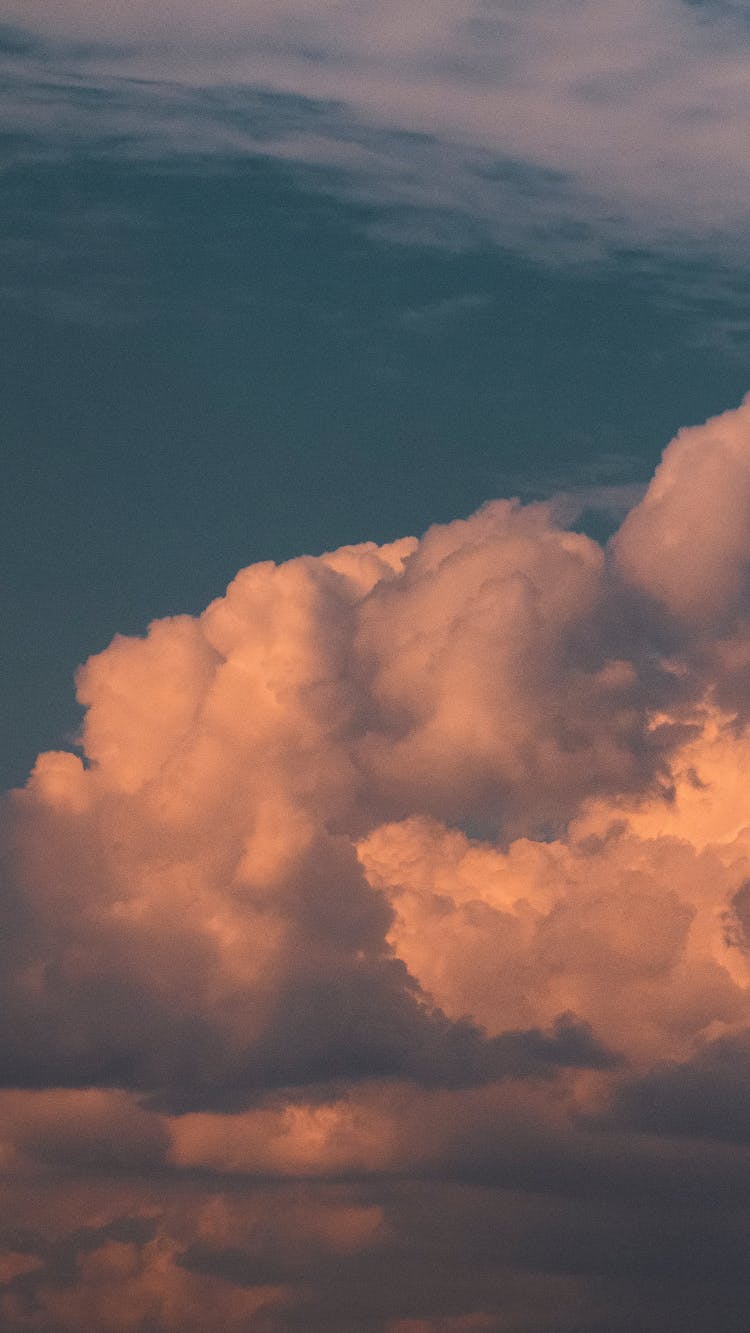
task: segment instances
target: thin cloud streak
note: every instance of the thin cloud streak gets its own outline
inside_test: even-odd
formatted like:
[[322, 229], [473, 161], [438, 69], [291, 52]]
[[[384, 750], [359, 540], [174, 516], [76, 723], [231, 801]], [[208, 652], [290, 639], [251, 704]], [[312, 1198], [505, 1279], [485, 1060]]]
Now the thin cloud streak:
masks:
[[[480, 0], [449, 0], [425, 13], [422, 5], [340, 3], [314, 6], [295, 0], [273, 6], [220, 3], [210, 9], [188, 0], [158, 6], [85, 5], [66, 0], [54, 8], [29, 0], [21, 7], [7, 3], [6, 72], [11, 81], [10, 115], [21, 133], [50, 133], [62, 106], [72, 134], [125, 137], [137, 152], [265, 153], [304, 167], [327, 170], [329, 187], [416, 215], [434, 242], [440, 237], [427, 215], [439, 210], [454, 221], [454, 241], [474, 234], [535, 251], [542, 239], [562, 256], [594, 259], [622, 246], [697, 248], [738, 260], [747, 219], [748, 120], [750, 116], [746, 72], [750, 28], [739, 8], [662, 0], [657, 4], [567, 0], [566, 5], [486, 5]], [[278, 100], [263, 110], [247, 91]], [[280, 129], [291, 108], [295, 126]]]

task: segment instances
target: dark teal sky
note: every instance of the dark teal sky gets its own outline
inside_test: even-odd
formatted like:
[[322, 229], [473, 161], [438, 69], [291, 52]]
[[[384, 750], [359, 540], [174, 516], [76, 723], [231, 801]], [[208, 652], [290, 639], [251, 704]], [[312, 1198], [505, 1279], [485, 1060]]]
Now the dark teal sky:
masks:
[[[101, 136], [101, 114], [125, 95], [79, 80], [61, 87], [61, 57], [50, 51], [30, 75], [35, 39], [6, 28], [6, 92], [16, 130], [4, 139], [0, 218], [3, 453], [3, 557], [2, 778], [21, 782], [38, 749], [68, 744], [77, 719], [71, 678], [76, 666], [115, 634], [141, 632], [154, 616], [201, 609], [246, 563], [420, 531], [502, 494], [547, 495], [561, 488], [644, 481], [674, 430], [737, 403], [747, 388], [747, 275], [740, 266], [693, 249], [610, 243], [601, 254], [576, 253], [570, 225], [549, 212], [546, 247], [539, 240], [545, 190], [529, 165], [498, 172], [523, 194], [542, 190], [529, 246], [502, 243], [502, 227], [445, 229], [449, 211], [360, 190], [359, 202], [334, 168], [290, 163], [256, 152], [139, 152], [123, 138]], [[288, 99], [267, 97], [233, 110], [246, 121], [299, 124], [332, 114]], [[37, 127], [29, 108], [50, 99], [53, 85], [59, 114]]]

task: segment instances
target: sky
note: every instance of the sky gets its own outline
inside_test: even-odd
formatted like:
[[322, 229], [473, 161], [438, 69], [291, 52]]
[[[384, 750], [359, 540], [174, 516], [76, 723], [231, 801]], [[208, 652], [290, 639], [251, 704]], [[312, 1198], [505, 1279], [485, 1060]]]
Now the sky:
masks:
[[274, 0], [0, 0], [0, 400], [2, 404], [0, 760], [0, 1325], [11, 1333], [712, 1333], [746, 1333], [750, 1112], [750, 263], [750, 20], [740, 0]]

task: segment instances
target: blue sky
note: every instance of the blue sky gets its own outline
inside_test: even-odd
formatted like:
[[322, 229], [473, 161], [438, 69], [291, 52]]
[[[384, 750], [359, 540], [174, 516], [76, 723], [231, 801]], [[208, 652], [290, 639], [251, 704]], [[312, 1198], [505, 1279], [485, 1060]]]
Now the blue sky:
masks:
[[63, 743], [78, 723], [69, 683], [76, 665], [118, 631], [141, 632], [153, 615], [200, 608], [244, 563], [422, 530], [499, 494], [546, 495], [559, 489], [643, 482], [674, 429], [738, 401], [745, 389], [750, 311], [744, 253], [747, 95], [741, 76], [750, 34], [739, 5], [441, 4], [427, 23], [420, 6], [252, 5], [124, 5], [40, 4], [2, 5], [0, 43], [6, 126], [0, 224], [5, 486], [3, 544], [10, 649], [3, 664], [2, 752], [6, 782], [22, 781], [39, 747]]

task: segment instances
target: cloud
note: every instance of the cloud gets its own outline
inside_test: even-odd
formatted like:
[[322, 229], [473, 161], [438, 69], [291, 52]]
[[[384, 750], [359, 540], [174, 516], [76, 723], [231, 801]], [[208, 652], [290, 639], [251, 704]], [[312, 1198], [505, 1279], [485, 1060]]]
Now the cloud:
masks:
[[0, 1318], [9, 1330], [206, 1328], [401, 1333], [405, 1329], [616, 1330], [741, 1330], [747, 1295], [737, 1203], [750, 1188], [746, 1150], [750, 999], [749, 922], [747, 504], [748, 403], [673, 440], [654, 479], [606, 547], [568, 528], [577, 504], [492, 501], [475, 515], [381, 547], [371, 543], [244, 569], [202, 615], [156, 620], [143, 637], [119, 637], [79, 669], [80, 753], [41, 754], [27, 785], [3, 801], [0, 915], [0, 1189], [9, 1226], [0, 1236]]
[[[607, 1050], [562, 1007], [542, 1023], [512, 1021], [489, 1038], [463, 1014], [450, 1022], [393, 951], [388, 936], [394, 909], [382, 889], [366, 881], [355, 841], [385, 814], [411, 808], [455, 820], [483, 818], [497, 828], [562, 817], [592, 789], [647, 783], [660, 756], [632, 709], [633, 670], [569, 639], [601, 600], [602, 554], [587, 538], [554, 528], [547, 508], [500, 503], [463, 522], [379, 550], [370, 546], [245, 570], [199, 620], [183, 617], [154, 623], [145, 639], [117, 639], [79, 672], [78, 698], [87, 709], [82, 738], [88, 768], [71, 754], [42, 755], [27, 790], [12, 798], [18, 840], [10, 852], [9, 884], [23, 897], [24, 932], [9, 952], [4, 995], [8, 1020], [0, 1037], [6, 1081], [20, 1086], [127, 1086], [177, 1106], [239, 1104], [266, 1088], [336, 1079], [399, 1075], [451, 1086], [564, 1065], [607, 1063]], [[559, 711], [567, 702], [580, 713], [573, 732]]]
[[746, 399], [741, 408], [713, 419], [708, 426], [684, 429], [667, 449], [642, 502], [630, 512], [614, 542], [618, 562], [626, 577], [680, 618], [717, 627], [729, 626], [747, 604], [747, 528], [750, 517], [750, 464], [747, 457], [750, 438], [750, 400]]
[[750, 1139], [750, 1116], [748, 1112], [748, 1090], [750, 1077], [749, 1042], [750, 1033], [745, 1031], [706, 1043], [690, 1061], [661, 1063], [633, 1083], [627, 1083], [618, 1089], [613, 1116], [614, 1122], [648, 1132], [668, 1136], [687, 1136], [744, 1144]]
[[[5, 0], [6, 62], [15, 81], [18, 125], [59, 136], [61, 107], [69, 143], [82, 135], [137, 151], [262, 152], [302, 165], [335, 169], [339, 188], [395, 209], [384, 229], [439, 240], [486, 236], [544, 253], [593, 258], [625, 245], [700, 246], [738, 259], [747, 213], [746, 193], [748, 100], [744, 75], [750, 31], [740, 6], [687, 4], [680, 0], [632, 5], [620, 0], [490, 5], [481, 0], [449, 0], [431, 7], [429, 24], [420, 4], [311, 4], [304, 0], [242, 5], [226, 0], [211, 7], [188, 0], [155, 6], [61, 0], [53, 10], [39, 0]], [[96, 124], [79, 99], [87, 91], [96, 96]]]

